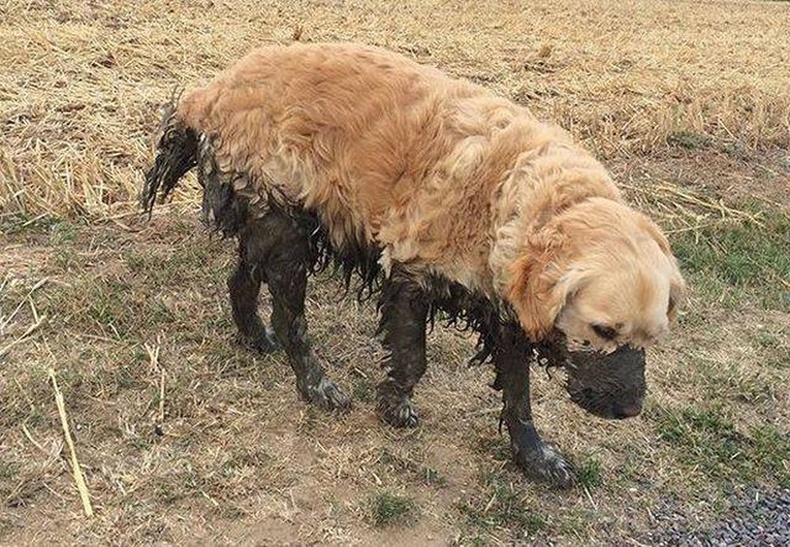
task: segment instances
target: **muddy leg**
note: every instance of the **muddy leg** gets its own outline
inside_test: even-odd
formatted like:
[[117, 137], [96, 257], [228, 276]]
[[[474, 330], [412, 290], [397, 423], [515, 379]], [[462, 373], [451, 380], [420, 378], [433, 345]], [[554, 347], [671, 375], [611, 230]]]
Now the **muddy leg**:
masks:
[[304, 311], [309, 251], [307, 235], [295, 221], [284, 214], [273, 212], [257, 222], [256, 235], [262, 251], [263, 260], [258, 263], [265, 273], [265, 279], [272, 297], [272, 310], [271, 322], [276, 335], [286, 352], [296, 376], [298, 392], [306, 400], [329, 410], [349, 408], [351, 403], [349, 398], [327, 377], [317, 357], [311, 348]]
[[418, 284], [405, 273], [396, 268], [386, 282], [379, 305], [381, 312], [379, 331], [383, 333], [383, 344], [389, 355], [383, 364], [388, 370], [388, 378], [377, 386], [379, 413], [384, 420], [395, 427], [416, 427], [418, 423], [418, 415], [410, 400], [414, 388], [426, 369], [426, 322], [428, 307], [426, 296]]
[[493, 355], [497, 375], [494, 387], [503, 391], [503, 399], [504, 405], [500, 421], [507, 426], [515, 461], [528, 476], [549, 482], [561, 488], [568, 488], [573, 482], [573, 467], [556, 448], [543, 442], [535, 429], [532, 419], [530, 401], [529, 370], [532, 348], [518, 325], [504, 325], [501, 330], [500, 341]]
[[265, 259], [267, 240], [260, 221], [245, 222], [247, 215], [245, 204], [233, 194], [233, 183], [241, 176], [232, 172], [223, 172], [217, 165], [211, 140], [203, 135], [197, 143], [197, 177], [203, 189], [203, 220], [211, 229], [220, 230], [226, 235], [238, 234], [239, 244], [239, 259], [236, 268], [227, 281], [234, 321], [238, 329], [238, 339], [245, 345], [266, 354], [280, 348], [272, 330], [264, 325], [257, 313], [258, 297], [261, 283], [266, 281], [261, 265]]
[[234, 271], [228, 279], [228, 285], [233, 316], [234, 321], [238, 329], [238, 339], [244, 345], [265, 354], [281, 348], [274, 334], [273, 330], [262, 322], [257, 312], [258, 298], [261, 282], [265, 282], [262, 269], [251, 266], [245, 258], [245, 248], [251, 244], [242, 235], [240, 243], [240, 258]]

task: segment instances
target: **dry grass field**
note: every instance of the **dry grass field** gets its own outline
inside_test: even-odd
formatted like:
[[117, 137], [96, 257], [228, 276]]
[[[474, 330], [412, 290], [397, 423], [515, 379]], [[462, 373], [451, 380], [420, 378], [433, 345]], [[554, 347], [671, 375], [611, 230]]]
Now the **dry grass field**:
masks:
[[[160, 2], [4, 0], [0, 2], [0, 544], [462, 544], [653, 544], [670, 528], [703, 532], [726, 515], [734, 498], [790, 488], [790, 96], [788, 2], [578, 1], [493, 2], [269, 1], [173, 0]], [[424, 417], [417, 430], [397, 431], [377, 422], [372, 390], [380, 375], [373, 306], [343, 298], [331, 275], [313, 280], [307, 308], [318, 348], [336, 378], [354, 394], [355, 408], [346, 416], [327, 415], [299, 401], [283, 354], [262, 358], [236, 346], [224, 281], [236, 253], [233, 242], [210, 238], [198, 221], [198, 197], [193, 181], [147, 222], [137, 211], [136, 197], [149, 162], [160, 108], [176, 85], [198, 85], [257, 44], [294, 41], [355, 40], [381, 45], [483, 84], [568, 128], [607, 163], [636, 205], [654, 216], [669, 234], [691, 286], [689, 302], [673, 335], [649, 354], [649, 399], [642, 417], [614, 424], [590, 416], [568, 402], [559, 377], [533, 370], [536, 422], [546, 438], [562, 446], [579, 467], [579, 485], [561, 492], [528, 482], [510, 463], [506, 436], [497, 432], [499, 401], [489, 368], [467, 368], [473, 340], [464, 333], [437, 327], [429, 339], [429, 370], [415, 397]], [[85, 517], [48, 370], [54, 369], [94, 514]]]

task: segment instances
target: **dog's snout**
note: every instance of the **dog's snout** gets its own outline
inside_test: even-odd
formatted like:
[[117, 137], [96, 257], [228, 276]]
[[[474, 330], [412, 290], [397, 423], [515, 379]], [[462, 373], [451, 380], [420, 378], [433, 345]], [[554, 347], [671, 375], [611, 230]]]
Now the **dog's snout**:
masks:
[[566, 366], [567, 378], [566, 389], [574, 402], [589, 412], [604, 419], [623, 419], [635, 417], [641, 413], [646, 389], [645, 374], [645, 355], [644, 350], [627, 346], [621, 346], [614, 352], [607, 354], [600, 352], [567, 352], [567, 361], [573, 366]]

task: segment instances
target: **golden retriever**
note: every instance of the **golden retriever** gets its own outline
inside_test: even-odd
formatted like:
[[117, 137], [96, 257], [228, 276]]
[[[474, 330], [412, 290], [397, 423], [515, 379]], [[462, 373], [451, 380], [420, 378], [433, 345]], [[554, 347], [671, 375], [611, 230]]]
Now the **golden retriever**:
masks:
[[[644, 350], [668, 331], [685, 285], [666, 238], [651, 219], [627, 206], [607, 170], [559, 127], [539, 121], [530, 111], [481, 87], [382, 49], [355, 44], [296, 44], [255, 49], [205, 86], [174, 100], [166, 114], [156, 162], [147, 177], [142, 202], [149, 212], [159, 191], [166, 196], [184, 173], [196, 165], [204, 193], [204, 213], [214, 225], [239, 239], [239, 265], [229, 281], [232, 309], [242, 338], [264, 352], [282, 346], [289, 355], [302, 397], [329, 408], [346, 408], [351, 401], [326, 375], [310, 345], [304, 313], [304, 289], [308, 273], [333, 260], [350, 275], [355, 271], [379, 294], [388, 376], [378, 387], [380, 415], [395, 426], [417, 426], [417, 415], [409, 397], [425, 368], [425, 324], [437, 309], [480, 332], [481, 360], [492, 359], [505, 403], [502, 418], [510, 434], [516, 460], [528, 473], [566, 486], [573, 479], [569, 464], [537, 435], [532, 422], [529, 401], [529, 365], [535, 352], [568, 370], [571, 398], [589, 411], [608, 418], [638, 415], [644, 394]], [[267, 283], [272, 296], [272, 329], [259, 320], [255, 303], [261, 283]]]

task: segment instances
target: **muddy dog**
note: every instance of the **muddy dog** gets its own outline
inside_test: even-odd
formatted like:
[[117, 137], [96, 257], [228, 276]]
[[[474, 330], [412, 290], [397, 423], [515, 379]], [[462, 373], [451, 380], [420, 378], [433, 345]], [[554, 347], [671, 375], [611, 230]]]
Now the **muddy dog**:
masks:
[[[263, 353], [282, 347], [288, 355], [301, 397], [328, 409], [347, 409], [351, 400], [327, 376], [311, 345], [303, 307], [308, 275], [332, 264], [378, 297], [387, 376], [377, 387], [379, 415], [395, 427], [416, 427], [419, 418], [410, 396], [426, 368], [426, 325], [436, 314], [479, 332], [477, 362], [493, 361], [496, 372], [495, 388], [503, 392], [502, 422], [509, 432], [515, 460], [530, 475], [565, 487], [572, 482], [572, 467], [557, 450], [542, 441], [532, 422], [528, 366], [536, 359], [566, 368], [570, 398], [589, 412], [605, 418], [626, 418], [640, 413], [645, 390], [645, 350], [669, 329], [685, 285], [666, 239], [652, 221], [627, 206], [605, 168], [557, 127], [540, 122], [527, 110], [484, 89], [382, 49], [352, 44], [296, 44], [255, 49], [204, 87], [172, 100], [165, 117], [155, 163], [147, 175], [141, 201], [149, 214], [158, 195], [166, 197], [185, 173], [195, 166], [203, 192], [203, 210], [208, 223], [239, 240], [239, 262], [228, 283], [234, 320], [243, 339]], [[258, 318], [256, 303], [261, 284], [267, 284], [272, 298], [271, 328]]]

